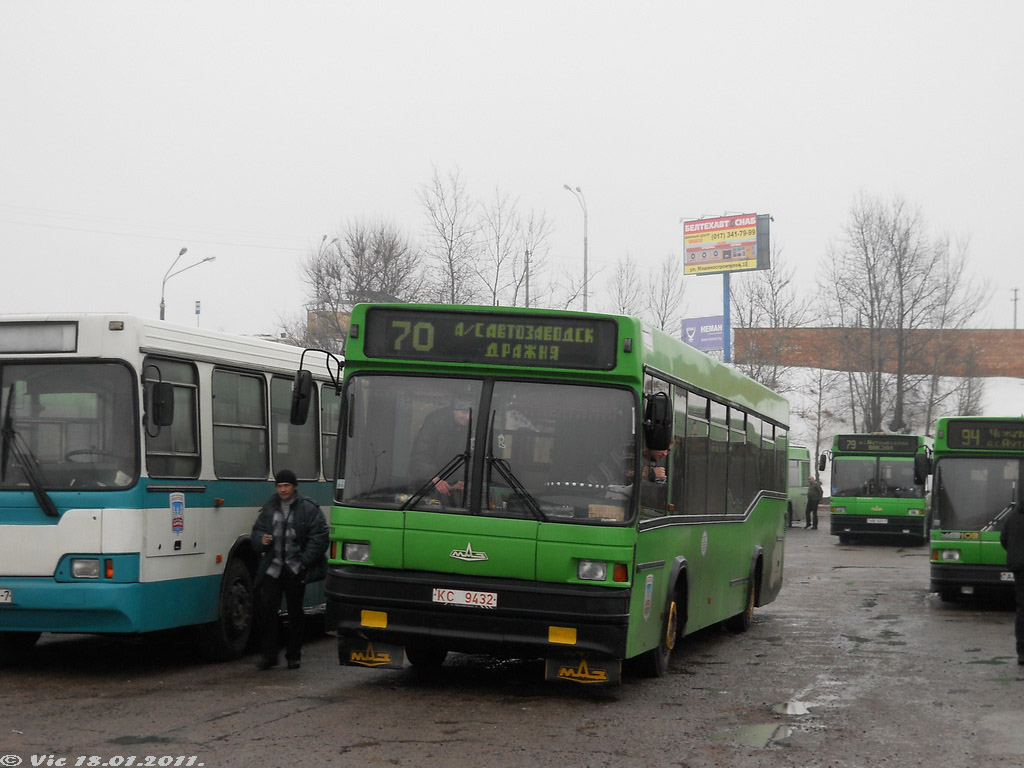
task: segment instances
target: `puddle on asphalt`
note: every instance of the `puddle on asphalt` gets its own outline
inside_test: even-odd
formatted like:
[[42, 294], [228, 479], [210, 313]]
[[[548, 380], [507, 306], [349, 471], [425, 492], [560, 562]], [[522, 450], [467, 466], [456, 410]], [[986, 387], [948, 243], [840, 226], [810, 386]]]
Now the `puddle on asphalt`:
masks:
[[792, 735], [794, 729], [788, 726], [776, 724], [758, 724], [733, 729], [713, 735], [711, 740], [719, 742], [735, 742], [751, 748], [763, 748], [782, 741]]

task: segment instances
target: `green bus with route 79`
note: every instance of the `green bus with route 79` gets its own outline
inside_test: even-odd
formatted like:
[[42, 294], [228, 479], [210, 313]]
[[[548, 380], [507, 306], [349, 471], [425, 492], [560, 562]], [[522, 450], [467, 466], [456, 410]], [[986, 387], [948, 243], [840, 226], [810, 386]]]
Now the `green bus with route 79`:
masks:
[[[831, 455], [830, 533], [844, 543], [854, 536], [891, 537], [911, 537], [922, 543], [928, 541], [929, 527], [926, 482], [917, 483], [914, 473], [915, 456], [929, 454], [933, 440], [927, 436], [895, 434], [841, 434], [834, 437]], [[829, 455], [823, 452], [819, 458], [818, 470], [825, 471]]]
[[[385, 304], [354, 307], [346, 342], [337, 477], [332, 512], [325, 627], [338, 636], [340, 663], [370, 667], [441, 666], [450, 651], [545, 659], [545, 678], [586, 684], [619, 682], [624, 659], [648, 675], [664, 675], [672, 648], [680, 637], [718, 622], [746, 630], [755, 607], [772, 602], [781, 589], [786, 519], [787, 402], [768, 389], [667, 334], [630, 317], [539, 309]], [[302, 371], [296, 376], [296, 401], [302, 401]]]

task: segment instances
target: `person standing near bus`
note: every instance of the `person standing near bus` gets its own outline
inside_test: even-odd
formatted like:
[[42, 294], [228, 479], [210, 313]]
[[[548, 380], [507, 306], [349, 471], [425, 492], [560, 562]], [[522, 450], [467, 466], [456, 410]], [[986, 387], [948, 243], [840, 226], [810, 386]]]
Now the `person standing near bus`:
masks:
[[316, 503], [297, 492], [298, 479], [292, 470], [282, 469], [275, 475], [276, 493], [262, 508], [252, 530], [252, 540], [257, 552], [262, 553], [255, 580], [259, 623], [262, 628], [260, 670], [270, 669], [278, 665], [278, 611], [283, 596], [287, 606], [288, 622], [285, 657], [288, 669], [300, 668], [303, 631], [303, 602], [306, 583], [324, 580], [326, 573], [325, 553], [328, 545], [328, 530], [323, 513]]
[[807, 505], [805, 511], [805, 528], [818, 529], [818, 508], [823, 496], [823, 491], [821, 483], [814, 475], [809, 477], [809, 483], [807, 495]]
[[1014, 576], [1014, 584], [1016, 608], [1015, 625], [1015, 634], [1017, 661], [1019, 665], [1024, 665], [1024, 505], [1019, 501], [1003, 523], [1000, 535], [1000, 543], [1006, 551], [1007, 566]]

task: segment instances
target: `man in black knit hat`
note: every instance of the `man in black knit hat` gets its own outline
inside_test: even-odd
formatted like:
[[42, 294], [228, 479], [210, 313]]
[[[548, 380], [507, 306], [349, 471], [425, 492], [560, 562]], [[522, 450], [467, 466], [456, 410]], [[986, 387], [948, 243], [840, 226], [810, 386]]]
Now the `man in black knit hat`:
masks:
[[298, 479], [293, 471], [284, 469], [275, 475], [276, 493], [261, 509], [251, 534], [253, 545], [261, 555], [255, 582], [259, 623], [262, 628], [260, 670], [270, 669], [278, 665], [278, 610], [283, 596], [287, 604], [288, 624], [285, 658], [289, 669], [300, 668], [303, 631], [303, 607], [305, 584], [326, 578], [325, 554], [328, 544], [328, 529], [322, 511], [316, 503], [297, 492]]

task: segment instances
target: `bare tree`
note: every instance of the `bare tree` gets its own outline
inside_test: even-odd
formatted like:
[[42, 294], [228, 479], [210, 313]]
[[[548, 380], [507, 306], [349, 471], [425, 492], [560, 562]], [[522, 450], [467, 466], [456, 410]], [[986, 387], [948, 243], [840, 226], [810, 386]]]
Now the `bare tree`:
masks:
[[806, 370], [799, 387], [801, 392], [807, 393], [802, 406], [794, 409], [794, 413], [809, 425], [813, 460], [827, 447], [837, 425], [844, 423], [842, 398], [839, 394], [839, 387], [843, 379], [842, 372], [818, 368]]
[[545, 287], [547, 275], [549, 246], [548, 239], [553, 231], [553, 224], [543, 212], [539, 213], [531, 209], [525, 220], [521, 220], [519, 235], [519, 248], [523, 255], [523, 261], [513, 261], [513, 292], [510, 303], [514, 305], [533, 306], [547, 306], [550, 289]]
[[965, 280], [966, 246], [954, 254], [947, 238], [929, 242], [922, 214], [898, 197], [886, 204], [862, 194], [853, 204], [840, 246], [831, 248], [820, 285], [831, 323], [838, 326], [859, 329], [847, 336], [843, 346], [852, 406], [859, 413], [862, 431], [927, 429], [941, 403], [949, 398], [950, 385], [943, 375], [949, 361], [941, 356], [948, 346], [928, 341], [935, 336], [920, 332], [963, 328], [975, 314], [983, 291]]
[[300, 264], [302, 279], [305, 285], [307, 317], [305, 330], [295, 321], [282, 321], [283, 330], [298, 343], [336, 350], [347, 333], [349, 314], [354, 303], [370, 301], [409, 302], [423, 298], [424, 282], [420, 258], [413, 244], [393, 223], [385, 221], [352, 221], [339, 236], [328, 242], [326, 237]]
[[644, 285], [636, 262], [628, 252], [624, 257], [620, 258], [607, 284], [607, 290], [612, 302], [612, 311], [618, 314], [634, 316], [640, 315], [645, 308]]
[[521, 222], [516, 207], [516, 202], [496, 187], [493, 198], [484, 206], [479, 227], [482, 254], [477, 268], [477, 274], [486, 288], [487, 304], [496, 305], [507, 302], [507, 297], [515, 294], [515, 263], [525, 257], [521, 251]]
[[775, 331], [766, 336], [768, 348], [758, 350], [755, 362], [736, 365], [742, 372], [776, 392], [789, 392], [792, 388], [792, 369], [780, 364], [785, 343], [785, 330], [805, 325], [810, 311], [810, 300], [799, 296], [794, 280], [795, 270], [785, 262], [781, 251], [773, 249], [771, 269], [734, 275], [730, 283], [731, 322], [737, 328], [766, 328]]
[[664, 256], [658, 269], [650, 273], [645, 286], [647, 297], [646, 309], [648, 318], [660, 329], [678, 336], [681, 330], [682, 306], [685, 293], [685, 285], [682, 280], [683, 274], [682, 263], [678, 255], [670, 253]]
[[435, 166], [431, 181], [419, 190], [419, 199], [427, 217], [427, 256], [432, 263], [430, 291], [434, 299], [442, 303], [465, 304], [478, 302], [483, 294], [478, 277], [477, 264], [480, 249], [477, 240], [479, 228], [476, 218], [477, 205], [467, 195], [464, 182], [458, 169], [443, 177]]

